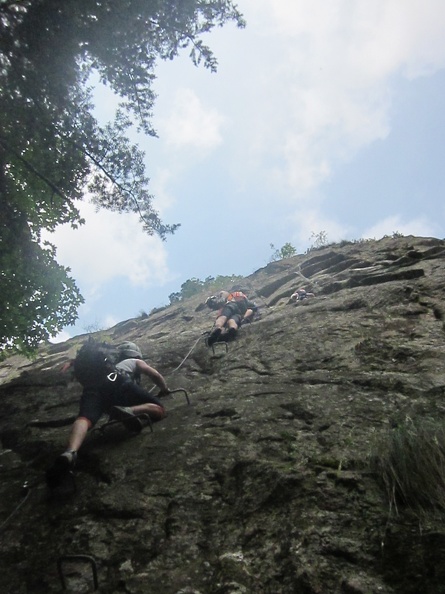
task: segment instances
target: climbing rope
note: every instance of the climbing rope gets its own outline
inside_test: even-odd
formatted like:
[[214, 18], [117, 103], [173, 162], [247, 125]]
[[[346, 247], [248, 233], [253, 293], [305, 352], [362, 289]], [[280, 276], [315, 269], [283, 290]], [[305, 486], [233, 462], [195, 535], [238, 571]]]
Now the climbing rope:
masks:
[[179, 369], [180, 369], [185, 362], [191, 354], [200, 340], [202, 339], [200, 338], [208, 332], [205, 332], [200, 335], [191, 348], [183, 359], [180, 363], [176, 368], [172, 370], [171, 374], [172, 374]]
[[[203, 335], [207, 334], [209, 332], [203, 332], [196, 340], [185, 356], [176, 368], [173, 369], [170, 374], [166, 374], [166, 377], [168, 377], [174, 373], [182, 367], [182, 366], [189, 357], [195, 348], [198, 343], [201, 339]], [[148, 391], [151, 392], [156, 388], [156, 385], [155, 385]], [[170, 391], [170, 393], [175, 391], [173, 390], [174, 391]]]
[[9, 516], [6, 518], [0, 526], [1, 531], [4, 527], [17, 512], [22, 507], [29, 497], [31, 491], [28, 486], [26, 482], [23, 486], [23, 488], [25, 491], [25, 495], [24, 497]]

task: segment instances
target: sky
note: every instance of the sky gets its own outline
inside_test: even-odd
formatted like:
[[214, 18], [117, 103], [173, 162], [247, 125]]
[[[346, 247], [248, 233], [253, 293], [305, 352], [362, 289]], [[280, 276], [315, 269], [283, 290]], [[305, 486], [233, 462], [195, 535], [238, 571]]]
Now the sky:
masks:
[[[166, 242], [144, 234], [136, 216], [98, 211], [85, 201], [80, 207], [87, 224], [75, 231], [63, 226], [48, 238], [57, 246], [58, 263], [69, 267], [84, 297], [76, 325], [64, 329], [55, 342], [89, 331], [103, 329], [168, 304], [170, 294], [179, 291], [186, 279], [231, 274], [247, 276], [268, 263], [274, 250], [289, 242], [302, 254], [314, 243], [314, 238], [323, 231], [328, 242], [382, 237], [396, 233], [445, 239], [445, 163], [445, 1], [435, 0], [237, 0], [248, 26], [243, 30], [230, 23], [204, 38], [219, 60], [217, 74], [193, 65], [186, 52], [171, 62], [158, 62], [155, 89], [158, 96], [153, 111], [153, 124], [159, 138], [136, 138], [146, 154], [146, 164], [155, 206], [165, 223], [182, 225]], [[96, 92], [96, 116], [102, 121], [112, 119], [117, 100], [100, 87]]]

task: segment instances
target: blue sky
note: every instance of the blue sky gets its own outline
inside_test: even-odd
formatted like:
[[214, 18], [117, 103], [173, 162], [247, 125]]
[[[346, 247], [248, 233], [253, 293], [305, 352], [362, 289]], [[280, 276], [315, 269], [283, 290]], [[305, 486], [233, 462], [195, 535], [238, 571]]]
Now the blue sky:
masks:
[[[445, 238], [444, 166], [445, 142], [445, 3], [441, 0], [310, 0], [239, 0], [238, 5], [247, 20], [247, 28], [241, 31], [230, 24], [210, 34], [206, 40], [219, 60], [217, 75], [193, 66], [186, 54], [171, 62], [158, 64], [153, 124], [160, 137], [138, 139], [146, 154], [147, 168], [157, 209], [166, 223], [181, 223], [180, 229], [165, 242], [145, 235], [135, 216], [98, 212], [86, 202], [81, 209], [88, 223], [77, 232], [61, 226], [50, 238], [58, 247], [58, 262], [70, 268], [87, 302], [80, 309], [76, 326], [67, 328], [56, 340], [62, 340], [91, 328], [105, 328], [169, 302], [168, 295], [177, 291], [186, 279], [229, 274], [247, 275], [268, 263], [272, 253], [271, 242], [278, 248], [290, 241], [301, 254], [313, 243], [312, 233], [326, 232], [328, 241], [381, 236], [395, 232]], [[106, 91], [98, 87], [96, 111], [101, 119], [111, 118], [117, 101]]]

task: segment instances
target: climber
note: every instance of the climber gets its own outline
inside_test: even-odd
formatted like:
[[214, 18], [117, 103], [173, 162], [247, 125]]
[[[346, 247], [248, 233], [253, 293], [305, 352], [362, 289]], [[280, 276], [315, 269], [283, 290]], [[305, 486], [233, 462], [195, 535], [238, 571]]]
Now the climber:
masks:
[[305, 300], [306, 299], [311, 297], [315, 297], [315, 293], [307, 292], [305, 288], [303, 287], [298, 289], [291, 295], [291, 299], [294, 299], [296, 302]]
[[57, 481], [57, 476], [73, 468], [76, 462], [77, 453], [87, 435], [89, 429], [93, 427], [104, 413], [108, 413], [111, 420], [122, 421], [127, 428], [135, 432], [143, 429], [138, 415], [146, 414], [154, 421], [162, 420], [166, 415], [165, 409], [159, 398], [151, 394], [132, 380], [140, 374], [148, 376], [160, 390], [158, 396], [168, 395], [169, 391], [164, 377], [155, 369], [139, 358], [128, 358], [114, 365], [107, 353], [95, 341], [89, 340], [79, 351], [75, 359], [64, 367], [74, 369], [74, 376], [83, 387], [78, 416], [72, 426], [66, 450], [56, 460], [52, 468], [47, 471], [48, 483]]
[[207, 339], [207, 345], [211, 346], [218, 341], [229, 341], [234, 339], [240, 326], [244, 324], [252, 321], [254, 315], [259, 308], [254, 302], [249, 300], [245, 294], [239, 291], [230, 293], [226, 291], [221, 291], [216, 295], [209, 296], [206, 301], [206, 305], [213, 310], [218, 310], [218, 314], [213, 329]]

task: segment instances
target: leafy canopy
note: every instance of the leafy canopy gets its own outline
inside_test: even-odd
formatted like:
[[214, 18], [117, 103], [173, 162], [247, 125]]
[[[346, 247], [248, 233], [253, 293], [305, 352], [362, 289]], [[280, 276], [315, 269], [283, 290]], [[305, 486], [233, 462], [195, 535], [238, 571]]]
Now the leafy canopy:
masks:
[[283, 259], [292, 257], [296, 255], [298, 250], [294, 247], [291, 243], [287, 242], [279, 249], [275, 248], [274, 244], [270, 243], [270, 248], [274, 251], [270, 258], [270, 262], [274, 262]]
[[[0, 354], [9, 348], [26, 352], [76, 320], [78, 306], [83, 300], [67, 269], [56, 263], [54, 246], [41, 241], [41, 230], [51, 231], [64, 222], [75, 228], [84, 222], [75, 204], [87, 195], [98, 207], [118, 212], [134, 212], [139, 215], [144, 231], [164, 238], [179, 226], [164, 223], [153, 208], [142, 151], [128, 140], [128, 129], [135, 123], [139, 131], [155, 136], [151, 121], [155, 95], [152, 88], [156, 59], [174, 59], [182, 49], [188, 48], [194, 64], [202, 63], [213, 72], [216, 68], [216, 59], [202, 40], [202, 35], [230, 20], [243, 27], [245, 22], [231, 0], [0, 0], [0, 197], [0, 290], [2, 297], [0, 313]], [[93, 72], [98, 73], [102, 83], [110, 87], [121, 99], [114, 121], [101, 126], [93, 115], [92, 92], [87, 83]]]
[[217, 275], [217, 278], [210, 276], [203, 280], [196, 278], [192, 278], [185, 281], [181, 286], [181, 291], [173, 293], [169, 295], [170, 304], [177, 303], [200, 293], [204, 291], [213, 292], [220, 290], [226, 289], [243, 280], [243, 276], [232, 275], [228, 276], [222, 275]]

